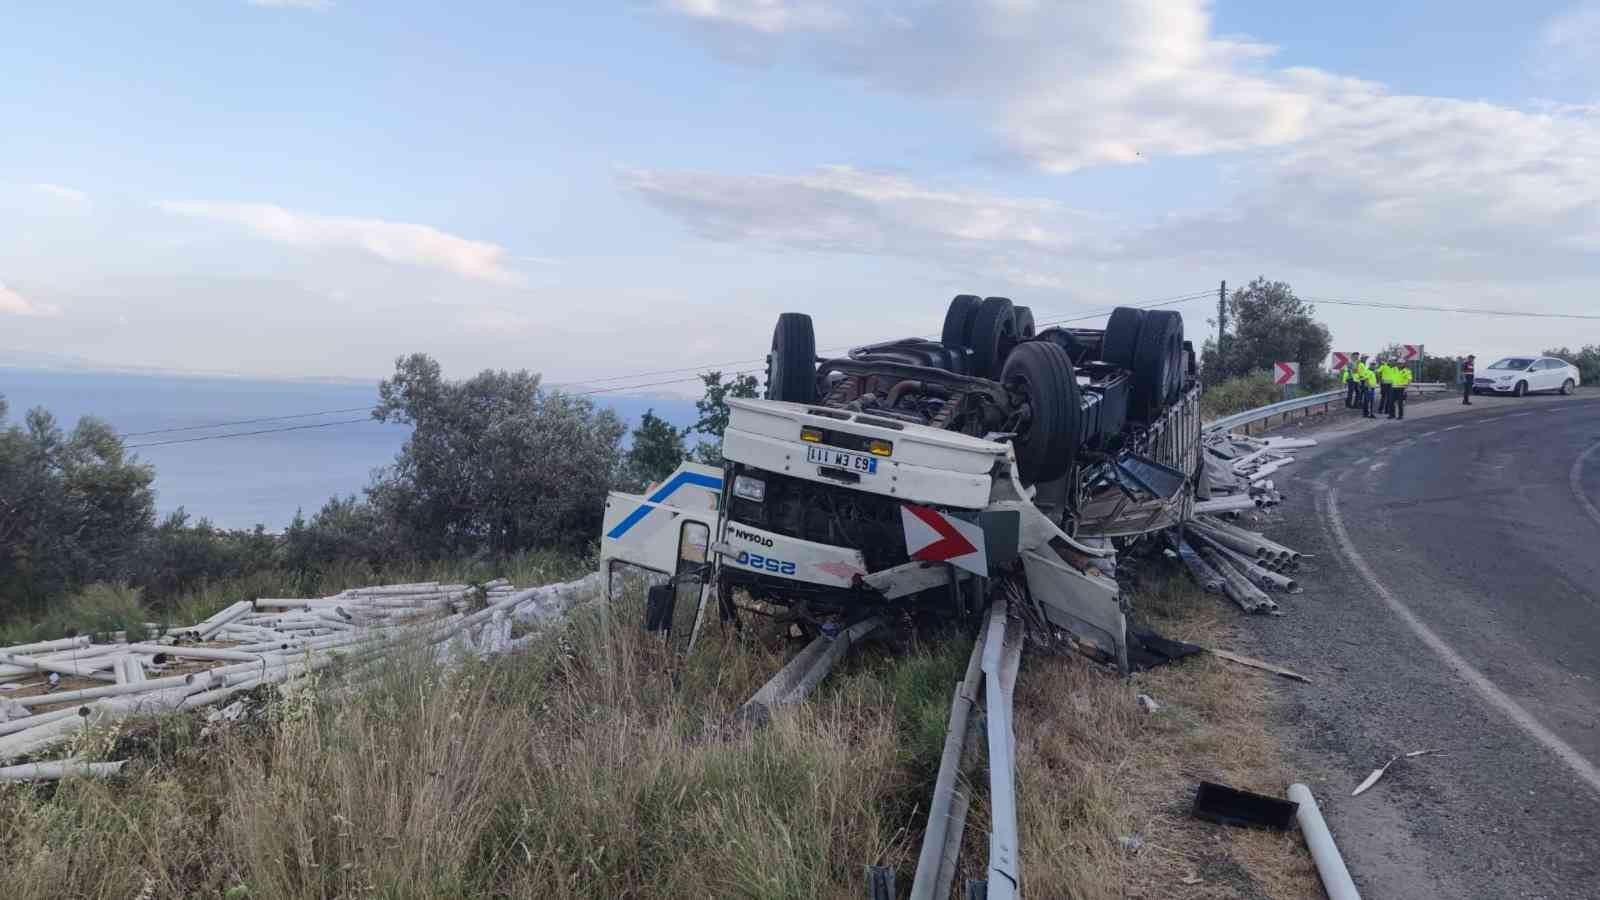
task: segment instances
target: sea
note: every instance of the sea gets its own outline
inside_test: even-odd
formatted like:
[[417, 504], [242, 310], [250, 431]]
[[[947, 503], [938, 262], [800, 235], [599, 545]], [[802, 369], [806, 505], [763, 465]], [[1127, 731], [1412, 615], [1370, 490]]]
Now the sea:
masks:
[[[361, 411], [377, 403], [377, 382], [281, 380], [0, 367], [0, 392], [10, 409], [5, 425], [20, 423], [28, 409], [44, 406], [67, 431], [83, 416], [96, 416], [121, 432], [130, 451], [154, 466], [158, 513], [163, 516], [182, 507], [195, 521], [203, 517], [222, 527], [283, 529], [300, 509], [311, 517], [330, 497], [360, 494], [376, 469], [392, 461], [409, 434], [409, 427], [372, 421]], [[696, 418], [693, 400], [675, 396], [618, 393], [594, 396], [596, 403], [613, 409], [632, 427], [646, 409], [676, 425], [689, 426]]]

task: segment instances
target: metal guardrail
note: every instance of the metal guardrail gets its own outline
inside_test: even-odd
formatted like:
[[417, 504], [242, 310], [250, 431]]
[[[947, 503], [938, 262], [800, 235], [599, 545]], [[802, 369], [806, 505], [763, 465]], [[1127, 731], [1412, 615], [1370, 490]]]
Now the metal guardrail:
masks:
[[[1282, 421], [1287, 421], [1292, 413], [1305, 411], [1318, 407], [1327, 407], [1343, 398], [1346, 392], [1344, 388], [1338, 389], [1272, 404], [1233, 414], [1203, 425], [1202, 432], [1209, 433], [1232, 431], [1243, 428], [1247, 434], [1250, 427], [1260, 423], [1267, 423], [1275, 417], [1281, 417]], [[1414, 382], [1408, 387], [1420, 393], [1439, 390], [1447, 390], [1454, 386], [1438, 382], [1425, 383]]]

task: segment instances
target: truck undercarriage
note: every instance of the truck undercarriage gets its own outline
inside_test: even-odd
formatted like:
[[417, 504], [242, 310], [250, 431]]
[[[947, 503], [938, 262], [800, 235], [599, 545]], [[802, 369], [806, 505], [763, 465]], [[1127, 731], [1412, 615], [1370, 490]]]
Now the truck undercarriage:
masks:
[[784, 313], [774, 331], [765, 400], [731, 400], [722, 471], [687, 464], [648, 496], [614, 493], [608, 503], [601, 558], [664, 572], [683, 601], [697, 589], [695, 631], [711, 604], [726, 618], [750, 607], [815, 627], [835, 628], [890, 609], [976, 612], [992, 577], [1022, 584], [1040, 617], [1127, 669], [1126, 610], [1113, 577], [1115, 546], [1178, 524], [1188, 516], [1200, 481], [1198, 388], [1193, 357], [1177, 313], [1118, 308], [1104, 331], [1053, 328], [1035, 332], [1031, 313], [1005, 299], [963, 296], [950, 303], [942, 341], [914, 338], [857, 348], [842, 358], [818, 359], [810, 318]]

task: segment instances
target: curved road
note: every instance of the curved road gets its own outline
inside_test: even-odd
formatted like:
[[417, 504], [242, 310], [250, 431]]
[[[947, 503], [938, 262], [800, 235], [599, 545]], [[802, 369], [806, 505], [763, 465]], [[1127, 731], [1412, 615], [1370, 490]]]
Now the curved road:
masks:
[[[1600, 897], [1600, 395], [1585, 390], [1575, 397], [1479, 398], [1470, 410], [1449, 399], [1414, 405], [1406, 422], [1343, 420], [1316, 435], [1323, 444], [1299, 455], [1280, 486], [1290, 494], [1283, 523], [1265, 529], [1280, 541], [1316, 555], [1304, 594], [1287, 598], [1284, 618], [1249, 620], [1257, 653], [1310, 675], [1315, 684], [1291, 688], [1281, 713], [1292, 756], [1316, 791], [1359, 884], [1369, 898]], [[1400, 763], [1370, 792], [1353, 799], [1348, 793], [1367, 773], [1398, 752], [1437, 748], [1445, 753]]]

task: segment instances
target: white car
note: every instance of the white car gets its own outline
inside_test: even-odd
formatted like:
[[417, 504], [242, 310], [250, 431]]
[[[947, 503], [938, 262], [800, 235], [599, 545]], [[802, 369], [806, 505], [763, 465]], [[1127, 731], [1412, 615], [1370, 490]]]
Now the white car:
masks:
[[1504, 358], [1492, 364], [1477, 374], [1474, 381], [1474, 393], [1510, 394], [1519, 397], [1531, 392], [1555, 391], [1570, 395], [1581, 381], [1578, 367], [1562, 359], [1537, 355], [1527, 355]]

